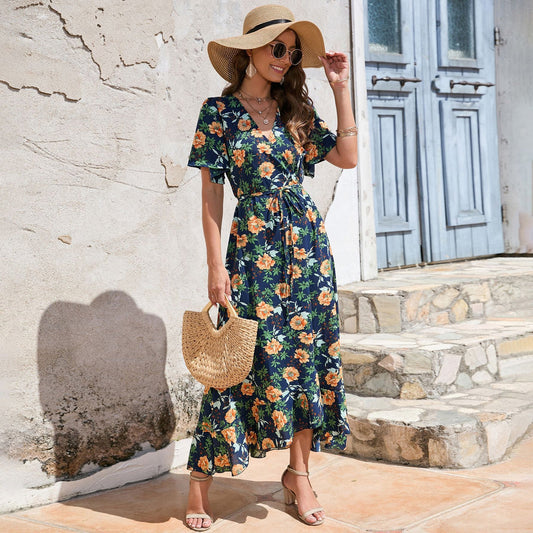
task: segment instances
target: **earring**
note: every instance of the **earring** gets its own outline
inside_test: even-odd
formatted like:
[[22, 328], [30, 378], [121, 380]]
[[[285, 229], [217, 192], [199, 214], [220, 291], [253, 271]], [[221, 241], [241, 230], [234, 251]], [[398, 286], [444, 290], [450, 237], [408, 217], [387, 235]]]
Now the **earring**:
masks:
[[280, 85], [283, 85], [284, 83], [284, 75], [280, 81]]
[[253, 78], [253, 77], [257, 72], [257, 71], [254, 65], [253, 66], [252, 58], [250, 58], [250, 61], [246, 69], [246, 76], [249, 78]]

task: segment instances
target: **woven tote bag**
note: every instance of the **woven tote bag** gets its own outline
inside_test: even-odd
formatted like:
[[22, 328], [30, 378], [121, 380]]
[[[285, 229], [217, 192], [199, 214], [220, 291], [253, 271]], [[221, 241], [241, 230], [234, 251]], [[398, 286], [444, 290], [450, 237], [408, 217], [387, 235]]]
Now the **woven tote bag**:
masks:
[[214, 326], [208, 313], [213, 304], [209, 302], [201, 312], [185, 311], [183, 319], [182, 340], [182, 351], [187, 368], [194, 378], [205, 386], [221, 389], [225, 389], [240, 383], [246, 378], [252, 367], [257, 334], [258, 323], [254, 320], [240, 318], [226, 295], [229, 319], [219, 330]]

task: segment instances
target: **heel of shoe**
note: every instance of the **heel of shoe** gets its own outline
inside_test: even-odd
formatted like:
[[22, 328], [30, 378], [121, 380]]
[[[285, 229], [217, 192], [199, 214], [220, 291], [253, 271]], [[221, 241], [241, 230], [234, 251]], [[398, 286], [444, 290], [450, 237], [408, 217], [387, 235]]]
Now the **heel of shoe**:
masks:
[[283, 488], [284, 494], [285, 505], [290, 505], [294, 503], [296, 499], [295, 494], [289, 489], [285, 487]]

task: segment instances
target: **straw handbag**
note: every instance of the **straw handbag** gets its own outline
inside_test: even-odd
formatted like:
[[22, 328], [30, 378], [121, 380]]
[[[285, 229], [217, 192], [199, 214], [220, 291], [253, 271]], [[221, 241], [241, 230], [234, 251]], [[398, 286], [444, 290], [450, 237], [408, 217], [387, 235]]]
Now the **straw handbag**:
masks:
[[224, 389], [240, 383], [246, 378], [252, 368], [258, 323], [254, 320], [240, 318], [227, 297], [229, 320], [219, 329], [215, 328], [208, 313], [213, 304], [209, 302], [201, 312], [185, 311], [183, 319], [182, 342], [182, 349], [185, 362], [189, 371], [197, 381], [208, 387]]

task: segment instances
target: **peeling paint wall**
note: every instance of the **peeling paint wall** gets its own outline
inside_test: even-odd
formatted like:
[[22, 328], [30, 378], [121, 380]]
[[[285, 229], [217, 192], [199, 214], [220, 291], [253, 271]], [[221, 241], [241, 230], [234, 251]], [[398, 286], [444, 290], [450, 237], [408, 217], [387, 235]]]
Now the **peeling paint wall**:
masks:
[[[164, 458], [160, 466], [141, 475], [150, 476], [170, 467], [171, 461], [161, 452], [190, 435], [196, 420], [202, 388], [191, 380], [181, 358], [181, 318], [184, 310], [203, 307], [207, 277], [200, 214], [200, 183], [198, 170], [185, 168], [199, 109], [205, 97], [220, 94], [224, 84], [208, 63], [206, 48], [209, 39], [241, 33], [243, 17], [257, 2], [229, 0], [214, 3], [211, 10], [200, 0], [173, 1], [110, 0], [71, 2], [65, 0], [9, 1], [0, 23], [0, 81], [2, 166], [0, 172], [0, 281], [2, 300], [0, 311], [1, 358], [0, 395], [3, 411], [0, 421], [0, 512], [73, 495], [53, 487], [80, 481], [114, 464], [149, 453]], [[322, 27], [328, 48], [350, 52], [349, 1], [331, 0], [319, 3], [296, 0], [287, 3], [300, 17], [316, 21]], [[317, 168], [317, 177], [306, 185], [324, 215], [329, 208], [340, 172], [326, 164]], [[314, 68], [308, 72], [310, 91], [323, 118], [335, 126], [335, 108], [323, 71]], [[227, 188], [223, 242], [227, 239], [234, 203]], [[114, 485], [77, 484], [76, 494]]]
[[531, 90], [533, 82], [533, 5], [529, 0], [495, 0], [495, 24], [499, 28], [501, 42], [496, 48], [496, 80], [499, 140], [499, 159], [503, 212], [503, 223], [505, 252], [533, 253], [533, 144], [531, 140], [531, 126], [533, 122], [533, 108]]

